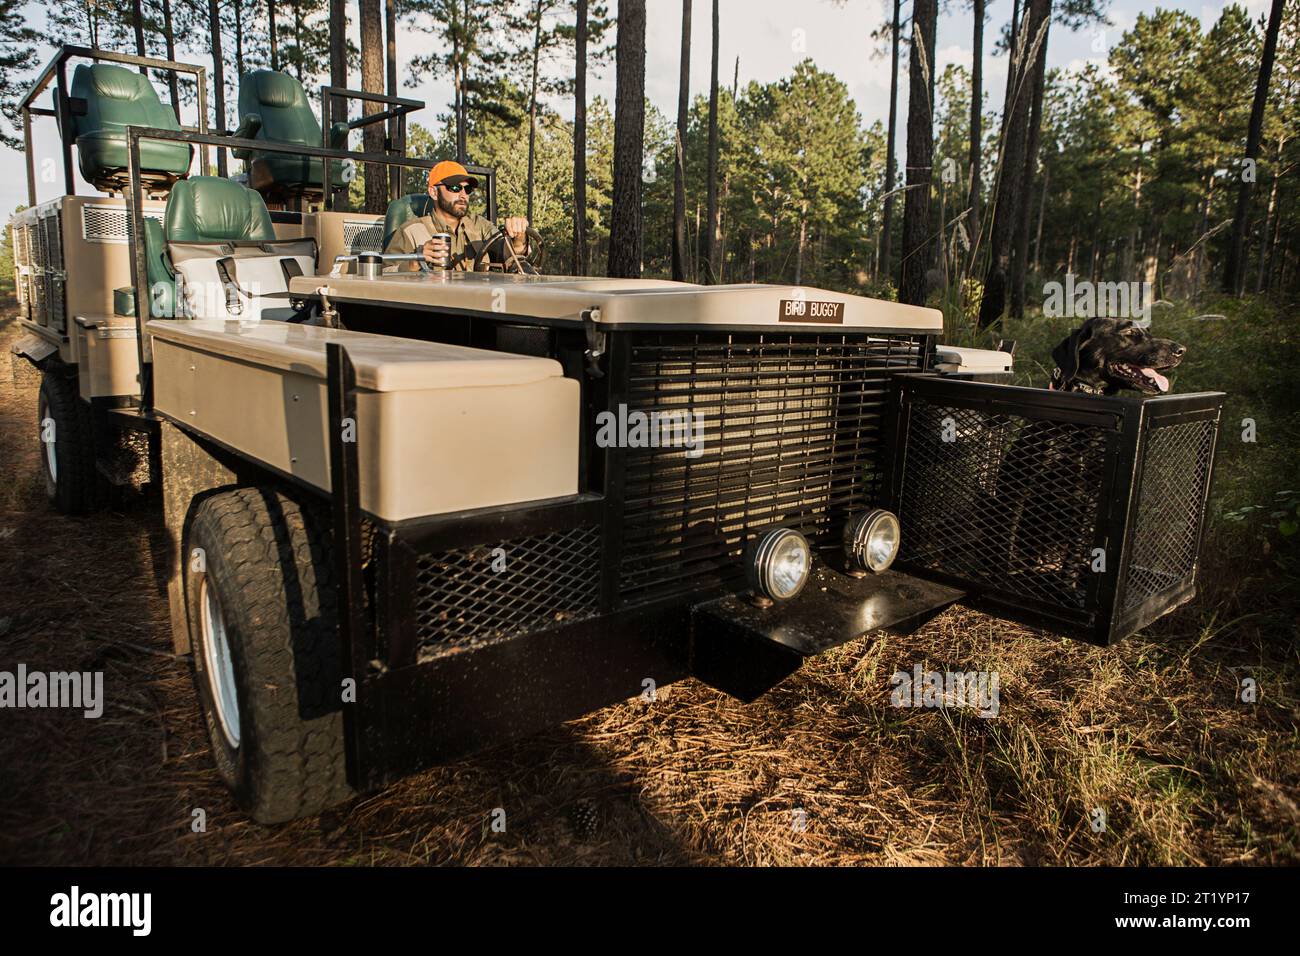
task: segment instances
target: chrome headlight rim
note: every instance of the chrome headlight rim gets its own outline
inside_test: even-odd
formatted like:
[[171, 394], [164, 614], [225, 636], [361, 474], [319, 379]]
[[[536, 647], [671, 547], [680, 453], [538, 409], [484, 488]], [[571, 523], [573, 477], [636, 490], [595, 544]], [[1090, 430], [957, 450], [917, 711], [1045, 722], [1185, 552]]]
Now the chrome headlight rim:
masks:
[[[758, 537], [751, 547], [746, 566], [746, 572], [751, 591], [756, 595], [771, 601], [782, 602], [791, 600], [800, 594], [811, 576], [813, 558], [811, 545], [805, 535], [795, 529], [786, 527], [777, 527], [768, 530]], [[783, 591], [776, 587], [773, 580], [776, 564], [784, 548], [801, 546], [804, 556], [802, 574], [793, 587]]]
[[[850, 519], [846, 524], [843, 539], [845, 557], [851, 569], [864, 573], [882, 573], [890, 568], [896, 559], [901, 545], [901, 523], [896, 515], [886, 509], [874, 508]], [[873, 537], [887, 529], [892, 529], [893, 535], [892, 547], [887, 557], [882, 558], [872, 553]]]

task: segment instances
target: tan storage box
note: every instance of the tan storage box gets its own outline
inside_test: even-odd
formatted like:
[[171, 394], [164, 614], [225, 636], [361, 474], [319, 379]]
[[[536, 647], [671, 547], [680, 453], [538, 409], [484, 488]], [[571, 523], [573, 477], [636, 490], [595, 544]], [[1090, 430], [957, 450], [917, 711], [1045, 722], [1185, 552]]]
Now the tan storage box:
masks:
[[325, 344], [333, 340], [346, 345], [355, 366], [359, 390], [356, 435], [359, 446], [361, 508], [389, 521], [576, 494], [579, 447], [579, 383], [563, 377], [560, 365], [553, 360], [391, 337], [274, 322], [242, 327], [236, 322], [163, 320], [149, 322], [154, 352], [155, 409], [182, 425], [325, 491], [330, 487]]

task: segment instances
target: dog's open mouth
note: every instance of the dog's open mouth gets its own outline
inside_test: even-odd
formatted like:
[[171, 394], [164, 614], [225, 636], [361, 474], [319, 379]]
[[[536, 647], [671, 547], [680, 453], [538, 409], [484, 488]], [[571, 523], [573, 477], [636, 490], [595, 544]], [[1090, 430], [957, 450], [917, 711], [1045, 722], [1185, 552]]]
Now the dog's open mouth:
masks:
[[[1170, 385], [1169, 380], [1158, 369], [1123, 363], [1113, 363], [1106, 366], [1110, 377], [1146, 394], [1158, 394], [1168, 392]], [[1166, 371], [1173, 366], [1165, 367]]]

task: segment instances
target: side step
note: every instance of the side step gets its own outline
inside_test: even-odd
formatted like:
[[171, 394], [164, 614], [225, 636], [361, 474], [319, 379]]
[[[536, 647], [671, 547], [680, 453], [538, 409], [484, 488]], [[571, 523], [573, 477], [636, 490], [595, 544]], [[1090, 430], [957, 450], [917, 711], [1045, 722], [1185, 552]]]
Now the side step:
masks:
[[694, 677], [744, 701], [752, 701], [798, 669], [805, 659], [881, 629], [908, 634], [965, 596], [965, 591], [893, 570], [859, 579], [819, 564], [801, 593], [794, 600], [759, 609], [744, 595], [730, 595], [693, 607], [691, 669]]
[[161, 419], [137, 406], [103, 408], [104, 422], [109, 427], [98, 433], [103, 440], [97, 440], [95, 469], [110, 484], [117, 487], [137, 486], [155, 481], [160, 471], [161, 462], [156, 460]]

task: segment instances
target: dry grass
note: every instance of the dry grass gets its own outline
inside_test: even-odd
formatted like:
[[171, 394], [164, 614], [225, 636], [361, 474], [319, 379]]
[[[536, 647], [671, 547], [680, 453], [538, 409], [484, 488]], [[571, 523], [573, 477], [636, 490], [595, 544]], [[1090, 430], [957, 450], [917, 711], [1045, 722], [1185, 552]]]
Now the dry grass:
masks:
[[[163, 539], [158, 507], [136, 499], [92, 520], [57, 517], [41, 500], [33, 426], [36, 393], [13, 383], [0, 365], [0, 528], [13, 531], [0, 539], [0, 669], [103, 669], [107, 707], [98, 721], [56, 711], [5, 711], [0, 746], [0, 862], [123, 864], [872, 864], [1275, 864], [1300, 862], [1300, 761], [1294, 597], [1233, 568], [1210, 568], [1200, 601], [1114, 649], [1088, 647], [962, 609], [953, 609], [913, 635], [871, 637], [821, 656], [756, 704], [745, 706], [692, 680], [661, 690], [657, 702], [624, 702], [535, 737], [418, 775], [319, 817], [272, 829], [249, 824], [233, 806], [210, 763], [186, 661], [170, 655], [166, 602], [152, 564]], [[1001, 714], [986, 720], [967, 712], [892, 708], [889, 676], [918, 664], [937, 670], [997, 670], [1001, 680]], [[580, 800], [595, 802], [601, 819], [597, 838], [582, 843], [570, 823], [570, 809]], [[1263, 692], [1255, 705], [1237, 701], [1237, 680], [1255, 676]], [[206, 811], [206, 833], [191, 830], [195, 808]], [[506, 832], [490, 827], [495, 808], [505, 810]], [[1102, 833], [1089, 825], [1095, 807], [1107, 814]], [[13, 324], [0, 326], [6, 352]]]

